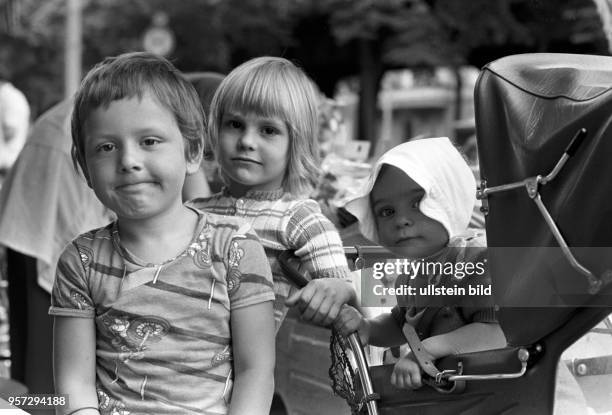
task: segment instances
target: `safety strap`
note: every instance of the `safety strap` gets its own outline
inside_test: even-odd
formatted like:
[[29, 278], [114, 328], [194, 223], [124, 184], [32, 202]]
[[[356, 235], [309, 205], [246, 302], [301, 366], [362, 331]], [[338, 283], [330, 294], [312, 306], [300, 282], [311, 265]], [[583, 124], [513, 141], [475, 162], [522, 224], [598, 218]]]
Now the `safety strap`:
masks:
[[439, 373], [439, 370], [429, 358], [414, 327], [408, 323], [403, 324], [402, 331], [413, 354], [419, 365], [425, 373], [435, 379], [437, 374]]

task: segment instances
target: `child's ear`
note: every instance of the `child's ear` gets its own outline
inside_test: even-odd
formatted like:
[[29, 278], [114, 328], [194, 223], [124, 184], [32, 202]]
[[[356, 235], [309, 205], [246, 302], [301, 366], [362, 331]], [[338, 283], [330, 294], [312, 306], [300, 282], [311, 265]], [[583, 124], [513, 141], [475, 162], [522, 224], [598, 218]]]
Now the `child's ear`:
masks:
[[201, 152], [197, 152], [199, 153], [196, 155], [189, 154], [186, 161], [187, 166], [186, 171], [187, 175], [191, 175], [196, 173], [200, 170], [202, 159], [203, 156]]

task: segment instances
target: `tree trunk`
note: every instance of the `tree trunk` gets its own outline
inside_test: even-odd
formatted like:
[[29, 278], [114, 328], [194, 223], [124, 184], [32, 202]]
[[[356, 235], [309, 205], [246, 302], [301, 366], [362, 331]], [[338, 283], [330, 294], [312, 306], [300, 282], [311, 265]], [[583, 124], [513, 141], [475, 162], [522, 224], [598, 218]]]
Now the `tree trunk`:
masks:
[[360, 86], [358, 128], [357, 138], [360, 140], [367, 140], [371, 142], [370, 154], [373, 154], [378, 137], [376, 126], [377, 99], [382, 73], [382, 65], [381, 58], [378, 46], [375, 41], [367, 39], [359, 39], [360, 66]]
[[456, 84], [455, 82], [454, 113], [454, 120], [456, 121], [462, 118], [463, 107], [462, 109], [463, 102], [462, 97], [463, 81], [461, 76], [460, 65], [453, 65], [453, 71], [455, 78]]
[[65, 49], [64, 53], [65, 59], [64, 68], [65, 66], [64, 79], [64, 96], [69, 97], [73, 95], [78, 88], [81, 79], [82, 59], [82, 7], [81, 0], [67, 0], [66, 19], [67, 21], [65, 39]]

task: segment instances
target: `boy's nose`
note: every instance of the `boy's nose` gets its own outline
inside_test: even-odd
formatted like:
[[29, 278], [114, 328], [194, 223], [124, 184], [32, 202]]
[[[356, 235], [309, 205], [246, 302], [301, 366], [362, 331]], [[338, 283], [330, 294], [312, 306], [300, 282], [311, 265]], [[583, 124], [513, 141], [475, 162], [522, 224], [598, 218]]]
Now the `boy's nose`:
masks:
[[122, 150], [120, 158], [120, 169], [122, 172], [126, 172], [134, 170], [140, 170], [142, 167], [142, 159], [140, 156], [140, 151], [130, 146], [126, 146]]

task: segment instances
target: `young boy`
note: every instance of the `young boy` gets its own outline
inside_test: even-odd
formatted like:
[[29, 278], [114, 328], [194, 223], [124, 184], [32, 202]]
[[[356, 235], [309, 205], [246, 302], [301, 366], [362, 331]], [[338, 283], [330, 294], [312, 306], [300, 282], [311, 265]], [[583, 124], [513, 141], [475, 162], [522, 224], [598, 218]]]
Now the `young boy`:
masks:
[[[348, 203], [346, 209], [357, 217], [364, 236], [382, 245], [401, 258], [406, 258], [420, 264], [424, 271], [426, 264], [443, 264], [446, 269], [460, 263], [484, 263], [485, 240], [465, 236], [475, 201], [475, 180], [470, 169], [461, 155], [447, 138], [429, 138], [401, 144], [385, 153], [376, 163], [362, 196]], [[407, 343], [401, 330], [404, 324], [412, 324], [421, 339], [427, 358], [432, 361], [446, 355], [505, 347], [506, 340], [497, 320], [490, 296], [446, 296], [423, 294], [418, 289], [430, 287], [441, 289], [465, 286], [471, 278], [457, 273], [449, 275], [438, 267], [432, 267], [438, 271], [399, 276], [397, 284], [412, 286], [417, 294], [398, 298], [398, 305], [389, 313], [368, 320], [352, 307], [345, 307], [335, 324], [343, 335], [358, 330], [365, 343], [388, 347]], [[421, 369], [410, 351], [396, 363], [391, 379], [392, 384], [400, 388], [419, 388], [422, 384]], [[478, 276], [478, 281], [485, 284], [490, 281], [485, 273]]]
[[72, 123], [73, 155], [100, 201], [116, 213], [117, 221], [79, 236], [67, 247], [59, 260], [50, 313], [55, 316], [54, 349], [56, 393], [69, 395], [69, 406], [59, 409], [64, 414], [199, 413], [268, 414], [273, 393], [274, 331], [272, 278], [263, 248], [249, 225], [238, 219], [209, 214], [183, 205], [181, 195], [186, 176], [199, 172], [204, 132], [201, 104], [194, 89], [168, 60], [146, 53], [131, 53], [104, 60], [87, 74], [75, 99]]

